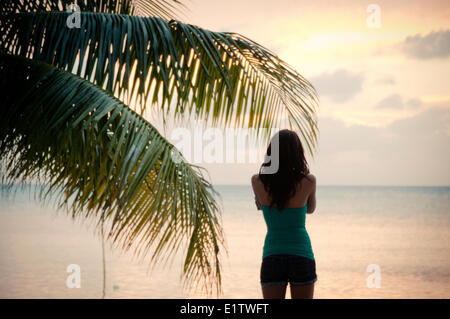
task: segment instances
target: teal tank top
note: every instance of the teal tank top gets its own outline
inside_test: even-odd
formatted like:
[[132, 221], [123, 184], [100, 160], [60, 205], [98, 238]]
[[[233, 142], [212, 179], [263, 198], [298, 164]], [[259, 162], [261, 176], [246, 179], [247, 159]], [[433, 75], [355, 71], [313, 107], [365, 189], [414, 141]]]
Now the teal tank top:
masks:
[[296, 208], [285, 208], [280, 210], [275, 207], [272, 207], [261, 205], [264, 217], [267, 227], [267, 233], [265, 239], [263, 250], [263, 258], [271, 255], [280, 254], [285, 254], [296, 255], [308, 258], [314, 260], [314, 257], [309, 236], [305, 227], [305, 223], [307, 208], [307, 203], [304, 207]]

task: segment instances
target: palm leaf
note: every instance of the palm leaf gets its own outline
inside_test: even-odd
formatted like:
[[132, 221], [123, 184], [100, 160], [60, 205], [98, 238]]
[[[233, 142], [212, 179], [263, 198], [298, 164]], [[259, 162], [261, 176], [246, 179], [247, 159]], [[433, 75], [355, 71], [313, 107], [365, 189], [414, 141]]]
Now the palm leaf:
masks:
[[314, 87], [294, 69], [269, 50], [239, 34], [226, 32], [214, 32], [174, 20], [168, 22], [161, 18], [81, 12], [81, 29], [69, 29], [66, 25], [68, 14], [63, 12], [40, 12], [3, 15], [0, 27], [4, 35], [0, 44], [10, 52], [45, 62], [74, 73], [102, 87], [129, 105], [135, 105], [141, 112], [150, 104], [164, 116], [173, 115], [179, 119], [188, 114], [204, 119], [207, 123], [256, 128], [268, 133], [271, 127], [287, 126], [298, 130], [312, 155], [317, 139], [317, 121], [315, 115], [317, 104], [317, 97]]
[[131, 14], [143, 16], [157, 16], [169, 20], [175, 18], [179, 15], [180, 7], [186, 7], [178, 0], [76, 0], [36, 0], [32, 1], [28, 0], [2, 0], [0, 4], [0, 14], [19, 12], [54, 11], [66, 11], [70, 5], [76, 3], [82, 12], [97, 12], [121, 14]]
[[106, 223], [110, 225], [109, 238], [118, 246], [128, 250], [132, 247], [140, 257], [152, 251], [151, 264], [172, 258], [180, 247], [186, 248], [183, 271], [186, 284], [200, 284], [208, 293], [220, 290], [221, 277], [219, 255], [219, 249], [223, 244], [223, 236], [219, 221], [219, 210], [215, 203], [211, 186], [197, 169], [182, 160], [174, 161], [172, 155], [176, 149], [160, 135], [156, 129], [138, 114], [109, 94], [83, 79], [44, 63], [10, 55], [0, 54], [0, 136], [1, 182], [11, 185], [18, 181], [36, 181], [48, 184], [48, 190], [42, 193], [43, 198], [53, 193], [61, 206], [68, 208], [74, 217], [104, 217]]

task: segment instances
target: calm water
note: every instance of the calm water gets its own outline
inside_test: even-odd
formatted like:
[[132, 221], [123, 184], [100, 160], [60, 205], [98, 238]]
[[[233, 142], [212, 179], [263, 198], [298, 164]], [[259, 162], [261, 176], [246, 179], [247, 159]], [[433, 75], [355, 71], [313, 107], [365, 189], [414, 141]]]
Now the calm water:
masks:
[[[450, 298], [450, 187], [345, 187], [323, 186], [318, 188], [318, 205], [315, 213], [307, 216], [307, 226], [316, 259], [318, 279], [315, 291], [316, 298]], [[102, 274], [101, 243], [90, 224], [72, 221], [69, 217], [49, 206], [43, 206], [29, 198], [28, 193], [19, 194], [13, 199], [0, 198], [0, 298], [100, 298], [102, 293]], [[259, 273], [263, 242], [266, 229], [261, 213], [255, 209], [251, 188], [246, 186], [217, 186], [222, 197], [223, 213], [223, 225], [227, 239], [228, 254], [223, 260], [223, 298], [260, 298]], [[108, 248], [106, 258], [107, 267], [106, 298], [180, 298], [201, 296], [183, 291], [179, 278], [181, 269], [176, 260], [171, 267], [158, 267], [150, 273], [146, 264], [134, 260], [130, 254], [124, 254]], [[69, 264], [78, 264], [81, 268], [81, 288], [70, 289], [66, 287], [67, 274], [66, 269]], [[378, 264], [381, 270], [381, 288], [367, 288], [366, 280], [370, 273], [366, 272], [368, 264]]]

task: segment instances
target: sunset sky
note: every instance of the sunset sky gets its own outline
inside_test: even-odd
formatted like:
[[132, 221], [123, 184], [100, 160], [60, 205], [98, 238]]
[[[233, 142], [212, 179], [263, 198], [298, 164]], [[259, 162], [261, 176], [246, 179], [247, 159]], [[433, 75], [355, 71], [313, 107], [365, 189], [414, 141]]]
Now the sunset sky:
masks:
[[[310, 165], [320, 184], [359, 185], [450, 185], [450, 3], [446, 1], [318, 1], [243, 1], [193, 0], [186, 3], [188, 9], [180, 20], [214, 31], [232, 31], [247, 36], [273, 51], [282, 59], [293, 66], [316, 86], [320, 97], [319, 122], [320, 136], [318, 150]], [[247, 184], [252, 173], [258, 169], [258, 165], [228, 164], [205, 164], [214, 184]], [[370, 3], [376, 3], [380, 7], [381, 28], [368, 27], [367, 20], [372, 12], [366, 12]]]

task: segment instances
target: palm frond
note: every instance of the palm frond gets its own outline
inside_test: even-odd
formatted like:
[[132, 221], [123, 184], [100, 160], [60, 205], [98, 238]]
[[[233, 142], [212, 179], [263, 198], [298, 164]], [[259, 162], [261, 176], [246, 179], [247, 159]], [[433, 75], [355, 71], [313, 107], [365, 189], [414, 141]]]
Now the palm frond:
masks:
[[69, 209], [74, 217], [90, 217], [99, 219], [105, 215], [105, 222], [110, 223], [109, 237], [115, 244], [125, 249], [134, 248], [136, 253], [142, 256], [152, 251], [151, 264], [174, 256], [175, 252], [183, 246], [186, 250], [183, 271], [185, 282], [199, 284], [208, 292], [212, 292], [214, 287], [219, 291], [221, 279], [219, 251], [224, 244], [219, 209], [215, 204], [212, 187], [194, 167], [185, 162], [182, 157], [174, 162], [172, 154], [177, 151], [155, 128], [138, 114], [108, 93], [83, 79], [44, 63], [10, 55], [0, 54], [0, 156], [1, 169], [0, 182], [10, 184], [20, 181], [39, 181], [48, 185], [48, 191], [42, 195], [55, 194], [60, 204]]
[[146, 18], [124, 15], [82, 12], [80, 29], [69, 29], [66, 25], [67, 13], [57, 12], [14, 14], [2, 17], [1, 29], [3, 34], [0, 45], [10, 52], [34, 59], [40, 60], [76, 74], [102, 87], [129, 105], [135, 105], [141, 111], [151, 105], [165, 116], [172, 113], [179, 118], [186, 114], [194, 115], [214, 124], [254, 127], [267, 133], [271, 127], [287, 126], [298, 130], [312, 155], [317, 139], [317, 120], [315, 114], [318, 102], [315, 88], [292, 67], [278, 58], [274, 53], [244, 36], [235, 33], [210, 31], [174, 20], [168, 21], [155, 17]]
[[186, 8], [181, 1], [177, 0], [76, 0], [36, 0], [32, 1], [28, 0], [2, 0], [0, 4], [0, 14], [26, 12], [49, 11], [66, 11], [71, 4], [77, 4], [81, 11], [86, 12], [98, 12], [118, 14], [131, 14], [141, 16], [158, 16], [167, 20], [177, 18], [180, 13], [180, 9]]

